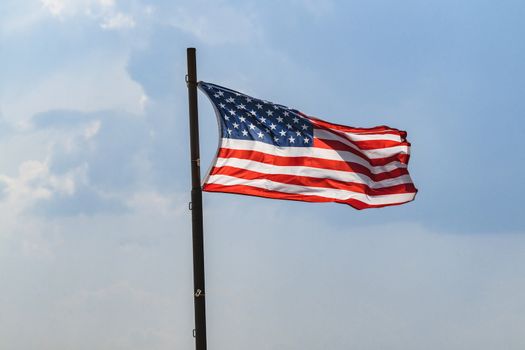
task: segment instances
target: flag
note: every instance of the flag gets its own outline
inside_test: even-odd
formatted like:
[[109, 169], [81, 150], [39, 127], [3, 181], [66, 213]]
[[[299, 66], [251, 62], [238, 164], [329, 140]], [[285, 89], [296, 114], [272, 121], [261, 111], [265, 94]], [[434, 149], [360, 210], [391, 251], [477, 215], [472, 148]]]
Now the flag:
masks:
[[199, 82], [199, 87], [207, 96], [213, 104], [219, 124], [220, 141], [217, 153], [210, 170], [204, 181], [203, 190], [210, 192], [223, 192], [271, 198], [315, 202], [334, 202], [347, 204], [357, 209], [371, 208], [402, 204], [414, 200], [417, 191], [407, 169], [411, 144], [406, 139], [406, 132], [385, 126], [358, 128], [335, 124], [310, 116], [291, 108], [260, 99], [211, 83]]

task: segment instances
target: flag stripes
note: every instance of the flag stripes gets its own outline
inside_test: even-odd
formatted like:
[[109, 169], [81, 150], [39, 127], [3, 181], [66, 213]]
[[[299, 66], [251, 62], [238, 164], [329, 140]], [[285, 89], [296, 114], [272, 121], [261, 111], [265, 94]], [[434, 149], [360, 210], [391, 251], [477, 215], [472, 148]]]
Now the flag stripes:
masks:
[[407, 192], [414, 192], [416, 189], [412, 183], [406, 183], [397, 185], [372, 188], [368, 185], [356, 182], [349, 182], [328, 178], [322, 179], [312, 176], [303, 176], [299, 177], [295, 175], [263, 173], [230, 166], [215, 167], [211, 174], [214, 175], [224, 175], [252, 180], [263, 178], [276, 182], [288, 184], [302, 185], [314, 187], [334, 188], [366, 194], [371, 196], [406, 193]]
[[390, 178], [408, 174], [407, 168], [398, 168], [388, 172], [373, 173], [367, 168], [358, 164], [348, 162], [328, 160], [320, 158], [308, 157], [292, 157], [276, 156], [254, 151], [245, 151], [222, 149], [219, 152], [218, 164], [233, 165], [244, 168], [253, 167], [258, 167], [262, 169], [266, 166], [266, 169], [274, 169], [279, 173], [288, 171], [292, 171], [298, 175], [310, 173], [315, 173], [319, 176], [328, 177], [332, 174], [341, 174], [341, 178], [348, 178], [349, 173], [356, 173], [359, 179], [367, 180], [370, 183], [379, 182]]
[[221, 129], [220, 145], [209, 173], [204, 181], [203, 191], [234, 193], [270, 198], [317, 202], [330, 202], [345, 203], [357, 209], [374, 208], [402, 204], [413, 200], [417, 192], [407, 168], [410, 156], [410, 144], [406, 139], [406, 132], [385, 126], [369, 128], [356, 128], [330, 123], [283, 106], [260, 100], [206, 82], [206, 89], [202, 89], [214, 104]]

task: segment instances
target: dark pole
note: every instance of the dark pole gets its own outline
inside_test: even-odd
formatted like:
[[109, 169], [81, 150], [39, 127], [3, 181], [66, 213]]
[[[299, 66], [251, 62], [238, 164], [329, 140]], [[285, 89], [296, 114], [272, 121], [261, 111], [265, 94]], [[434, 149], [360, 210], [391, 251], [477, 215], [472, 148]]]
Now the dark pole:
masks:
[[196, 350], [206, 350], [207, 345], [206, 340], [205, 294], [204, 261], [203, 232], [202, 193], [201, 187], [200, 168], [199, 134], [198, 127], [197, 86], [196, 63], [196, 52], [195, 48], [187, 48], [187, 70], [188, 68], [187, 81], [189, 104], [190, 147], [191, 153], [191, 166], [192, 184], [191, 199], [192, 221], [193, 257], [194, 295], [195, 328], [194, 335], [196, 342]]

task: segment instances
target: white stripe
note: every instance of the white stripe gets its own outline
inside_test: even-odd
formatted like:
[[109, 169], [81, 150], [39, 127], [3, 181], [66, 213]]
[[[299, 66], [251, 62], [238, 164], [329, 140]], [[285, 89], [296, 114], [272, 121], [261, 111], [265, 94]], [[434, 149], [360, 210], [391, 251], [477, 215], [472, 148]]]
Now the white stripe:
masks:
[[347, 135], [353, 139], [351, 140], [357, 141], [380, 140], [389, 140], [401, 142], [402, 140], [400, 134], [399, 136], [400, 131], [396, 130], [390, 129], [391, 131], [397, 133], [395, 134], [387, 133], [388, 130], [380, 131], [360, 131], [346, 132], [342, 130], [331, 129], [329, 126], [324, 126], [316, 122], [316, 119], [307, 118], [314, 124], [314, 127], [317, 126], [322, 129], [326, 129], [327, 128]]
[[332, 140], [339, 141], [348, 146], [354, 149], [358, 150], [371, 159], [384, 158], [396, 155], [402, 153], [407, 154], [409, 153], [408, 146], [398, 146], [368, 150], [361, 149], [356, 145], [351, 142], [341, 135], [325, 130], [318, 129], [314, 129], [314, 137], [319, 139]]
[[334, 199], [342, 200], [355, 199], [368, 204], [379, 205], [400, 203], [412, 200], [415, 195], [414, 193], [398, 194], [374, 196], [344, 190], [323, 188], [284, 184], [265, 179], [255, 180], [247, 180], [224, 175], [211, 175], [207, 183], [227, 186], [238, 185], [245, 185], [272, 191], [276, 191], [286, 193], [298, 194], [308, 196], [317, 196]]
[[363, 184], [375, 189], [403, 184], [407, 184], [412, 183], [410, 176], [406, 175], [380, 181], [374, 181], [367, 176], [362, 174], [343, 171], [338, 170], [322, 169], [303, 166], [280, 166], [257, 162], [252, 160], [233, 158], [217, 158], [215, 165], [217, 167], [228, 166], [268, 174], [276, 175], [280, 174], [287, 175], [312, 177], [322, 179], [331, 179], [344, 182], [349, 182]]
[[226, 138], [221, 138], [221, 147], [236, 150], [257, 151], [272, 155], [286, 157], [310, 157], [322, 159], [357, 163], [366, 167], [374, 174], [388, 172], [400, 168], [406, 168], [407, 165], [397, 161], [394, 161], [382, 166], [373, 166], [364, 159], [348, 151], [337, 151], [329, 149], [310, 147], [278, 147], [264, 142], [248, 140], [241, 140]]
[[392, 134], [363, 134], [348, 132], [344, 132], [344, 133], [350, 140], [355, 141], [367, 141], [386, 140], [398, 142], [402, 142], [402, 138], [398, 135]]

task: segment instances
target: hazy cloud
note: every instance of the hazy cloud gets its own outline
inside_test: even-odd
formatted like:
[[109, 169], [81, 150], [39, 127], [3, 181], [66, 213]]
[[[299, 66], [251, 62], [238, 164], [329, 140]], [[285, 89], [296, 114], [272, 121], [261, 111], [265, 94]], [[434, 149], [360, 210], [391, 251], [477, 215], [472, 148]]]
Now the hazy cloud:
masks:
[[104, 109], [113, 109], [127, 111], [133, 113], [141, 113], [143, 108], [143, 99], [144, 93], [140, 85], [131, 80], [126, 70], [126, 58], [121, 56], [114, 56], [110, 54], [101, 53], [78, 61], [69, 63], [57, 71], [39, 81], [35, 81], [31, 86], [27, 86], [21, 91], [14, 92], [6, 91], [3, 97], [3, 110], [5, 119], [21, 127], [25, 127], [34, 114], [45, 111], [59, 109], [68, 109], [86, 112]]
[[[368, 211], [353, 211], [344, 205], [318, 205], [221, 194], [204, 193], [208, 329], [208, 342], [218, 349], [445, 349], [524, 349], [522, 326], [525, 321], [525, 233], [521, 202], [525, 167], [518, 161], [523, 121], [522, 82], [524, 45], [513, 39], [522, 24], [520, 5], [508, 2], [495, 11], [489, 5], [446, 1], [432, 4], [287, 1], [278, 4], [234, 1], [120, 2], [112, 0], [47, 0], [29, 3], [8, 0], [1, 3], [2, 53], [0, 60], [0, 281], [0, 348], [12, 350], [40, 349], [47, 350], [85, 349], [116, 350], [191, 348], [193, 326], [190, 192], [185, 47], [198, 47], [199, 77], [300, 109], [312, 115], [355, 126], [385, 124], [408, 129], [412, 145], [411, 171], [420, 190], [417, 201], [404, 206]], [[217, 130], [212, 107], [201, 95], [199, 104], [202, 172], [217, 149]]]
[[167, 16], [168, 23], [179, 30], [190, 34], [202, 42], [209, 45], [240, 44], [246, 44], [258, 40], [261, 34], [257, 13], [252, 7], [246, 6], [234, 6], [223, 1], [213, 2], [194, 1], [190, 2], [184, 2], [171, 7], [171, 15]]
[[100, 24], [101, 28], [106, 29], [120, 29], [131, 28], [135, 27], [135, 20], [129, 15], [127, 15], [119, 12], [104, 19], [102, 23]]

